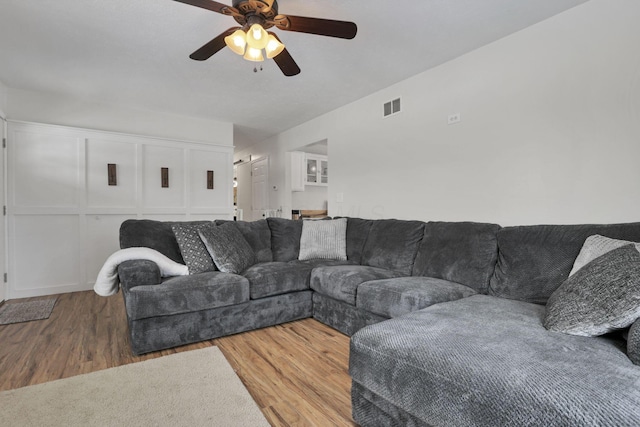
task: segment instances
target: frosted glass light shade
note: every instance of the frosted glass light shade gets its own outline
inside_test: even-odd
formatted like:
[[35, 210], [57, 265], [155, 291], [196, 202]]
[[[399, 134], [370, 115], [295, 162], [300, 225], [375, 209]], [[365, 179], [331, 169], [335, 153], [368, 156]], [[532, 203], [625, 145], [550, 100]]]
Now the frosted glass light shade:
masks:
[[229, 36], [225, 37], [224, 41], [229, 48], [235, 53], [242, 56], [245, 52], [245, 48], [247, 43], [246, 40], [246, 34], [241, 30], [239, 29]]
[[264, 57], [261, 49], [257, 49], [249, 46], [246, 50], [245, 54], [244, 55], [244, 59], [251, 61], [258, 62], [264, 61]]
[[248, 31], [246, 37], [246, 41], [249, 46], [255, 49], [263, 49], [267, 46], [268, 40], [268, 34], [260, 24], [253, 24]]
[[268, 42], [265, 48], [268, 60], [273, 58], [279, 54], [285, 49], [285, 45], [282, 44], [273, 34], [269, 34]]

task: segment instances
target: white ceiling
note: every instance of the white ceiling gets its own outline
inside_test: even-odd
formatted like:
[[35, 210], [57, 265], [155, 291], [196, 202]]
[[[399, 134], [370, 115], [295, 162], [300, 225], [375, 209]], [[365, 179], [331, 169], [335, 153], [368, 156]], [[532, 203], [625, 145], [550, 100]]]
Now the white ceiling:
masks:
[[235, 23], [232, 18], [171, 0], [0, 0], [0, 81], [9, 87], [63, 94], [89, 101], [226, 121], [235, 124], [236, 145], [240, 148], [290, 128], [552, 16], [588, 0], [418, 0], [401, 2], [388, 0], [279, 0], [279, 13], [353, 21], [358, 25], [358, 34], [353, 41], [276, 30], [303, 72], [295, 77], [284, 77], [273, 61], [263, 62], [263, 72], [253, 73], [253, 64], [225, 49], [203, 63], [189, 59], [189, 54]]

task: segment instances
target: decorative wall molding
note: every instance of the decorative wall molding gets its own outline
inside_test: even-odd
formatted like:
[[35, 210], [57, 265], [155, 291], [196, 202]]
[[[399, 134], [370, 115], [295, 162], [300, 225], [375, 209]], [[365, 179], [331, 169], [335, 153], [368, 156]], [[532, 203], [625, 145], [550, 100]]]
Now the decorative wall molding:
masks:
[[[19, 298], [91, 289], [103, 261], [119, 248], [118, 235], [120, 223], [128, 218], [168, 220], [231, 219], [233, 215], [233, 147], [216, 145], [24, 122], [9, 121], [7, 159], [9, 276], [8, 299]], [[209, 170], [215, 170], [219, 183], [213, 191], [207, 190], [204, 181]], [[116, 164], [117, 185], [109, 186], [105, 164]], [[169, 187], [162, 187], [161, 167], [170, 170]]]

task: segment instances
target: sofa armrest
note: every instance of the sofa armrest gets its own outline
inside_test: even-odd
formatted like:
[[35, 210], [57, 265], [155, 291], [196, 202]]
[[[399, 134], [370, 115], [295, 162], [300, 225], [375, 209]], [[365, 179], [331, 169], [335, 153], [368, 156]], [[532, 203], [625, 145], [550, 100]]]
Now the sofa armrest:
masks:
[[630, 360], [636, 365], [640, 365], [640, 318], [634, 322], [634, 323], [629, 330], [627, 338], [627, 354]]
[[128, 291], [133, 287], [145, 285], [156, 285], [162, 282], [160, 270], [157, 264], [152, 261], [146, 260], [129, 260], [121, 263], [118, 267], [118, 275], [123, 291]]

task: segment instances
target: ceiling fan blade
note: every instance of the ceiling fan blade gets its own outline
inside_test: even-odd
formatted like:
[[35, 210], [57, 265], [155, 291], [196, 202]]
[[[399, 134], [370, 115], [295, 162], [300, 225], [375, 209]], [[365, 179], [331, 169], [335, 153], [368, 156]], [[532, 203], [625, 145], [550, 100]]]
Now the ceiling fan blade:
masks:
[[315, 18], [286, 15], [279, 15], [274, 18], [275, 25], [281, 30], [298, 32], [348, 39], [353, 39], [357, 32], [357, 28], [356, 24], [352, 22]]
[[261, 13], [266, 14], [272, 10], [273, 4], [275, 0], [263, 0], [266, 5], [261, 11]]
[[273, 58], [276, 63], [285, 76], [294, 76], [300, 73], [301, 70], [287, 50], [286, 47], [282, 52]]
[[[279, 54], [272, 58], [276, 63], [285, 76], [294, 76], [300, 73], [301, 70], [285, 47]], [[268, 32], [268, 34], [274, 36], [281, 44], [282, 42], [276, 34], [272, 32]]]
[[232, 27], [224, 32], [213, 39], [191, 54], [189, 58], [200, 61], [206, 60], [225, 47], [226, 45], [224, 38], [232, 34], [236, 30], [241, 27]]
[[213, 11], [219, 13], [227, 15], [231, 12], [236, 10], [234, 8], [218, 2], [211, 0], [175, 0], [175, 1], [194, 6]]

